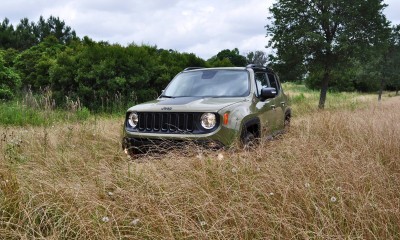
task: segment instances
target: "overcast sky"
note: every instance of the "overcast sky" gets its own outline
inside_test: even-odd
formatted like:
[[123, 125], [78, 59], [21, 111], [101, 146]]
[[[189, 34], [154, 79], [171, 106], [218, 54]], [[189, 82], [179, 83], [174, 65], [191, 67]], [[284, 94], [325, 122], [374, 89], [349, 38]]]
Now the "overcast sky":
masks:
[[[159, 48], [172, 49], [181, 52], [193, 53], [206, 60], [224, 49], [238, 48], [243, 55], [250, 51], [260, 50], [270, 52], [264, 48], [267, 43], [265, 27], [267, 23], [268, 7], [272, 5], [273, 0], [143, 0], [1, 0], [0, 12], [1, 22], [6, 16], [14, 26], [18, 24], [19, 20], [26, 17], [31, 21], [37, 22], [41, 14], [46, 19], [51, 15], [60, 17], [69, 26], [74, 29], [79, 37], [88, 36], [97, 41], [101, 40], [124, 45], [131, 43], [155, 45]], [[384, 0], [389, 5], [384, 12], [389, 20], [395, 24], [400, 24], [400, 0]]]

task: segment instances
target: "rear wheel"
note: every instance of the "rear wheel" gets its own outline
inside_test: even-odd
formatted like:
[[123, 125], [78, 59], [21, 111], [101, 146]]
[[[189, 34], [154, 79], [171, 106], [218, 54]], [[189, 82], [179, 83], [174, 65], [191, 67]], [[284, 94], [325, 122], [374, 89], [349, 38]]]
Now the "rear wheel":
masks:
[[287, 130], [289, 129], [291, 121], [291, 117], [289, 114], [285, 116], [284, 125], [284, 129]]

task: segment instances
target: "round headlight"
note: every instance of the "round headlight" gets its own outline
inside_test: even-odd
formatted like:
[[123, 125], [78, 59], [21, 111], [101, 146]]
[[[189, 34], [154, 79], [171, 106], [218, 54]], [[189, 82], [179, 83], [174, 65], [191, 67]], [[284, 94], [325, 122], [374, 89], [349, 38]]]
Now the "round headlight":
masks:
[[128, 118], [128, 123], [131, 127], [135, 128], [137, 126], [139, 118], [138, 120], [138, 116], [136, 112], [132, 112], [132, 114], [131, 112]]
[[213, 113], [204, 113], [201, 117], [201, 124], [203, 128], [208, 129], [212, 129], [216, 124], [216, 115]]

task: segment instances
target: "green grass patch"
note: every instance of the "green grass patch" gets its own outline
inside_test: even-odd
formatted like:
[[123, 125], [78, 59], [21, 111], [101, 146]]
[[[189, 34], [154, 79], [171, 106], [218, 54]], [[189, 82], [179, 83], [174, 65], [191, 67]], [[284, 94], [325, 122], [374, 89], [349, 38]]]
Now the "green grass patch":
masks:
[[53, 124], [59, 122], [64, 122], [66, 121], [71, 122], [84, 121], [88, 119], [92, 116], [89, 110], [86, 108], [79, 109], [75, 111], [51, 110], [43, 110], [31, 108], [14, 102], [4, 102], [0, 104], [0, 125], [5, 125], [24, 126], [28, 125], [37, 126], [44, 126]]
[[17, 104], [11, 103], [1, 103], [0, 106], [0, 123], [4, 125], [17, 125], [22, 126], [30, 124], [31, 125], [42, 125], [46, 122], [46, 118], [36, 110], [27, 108]]
[[[294, 116], [305, 115], [317, 110], [320, 96], [320, 91], [316, 90], [308, 89], [305, 85], [301, 84], [289, 83], [284, 83], [283, 86], [285, 93], [288, 95], [291, 106], [292, 107]], [[325, 110], [345, 109], [352, 110], [365, 106], [369, 103], [377, 99], [377, 94], [370, 94], [355, 92], [338, 92], [328, 91], [325, 106]]]

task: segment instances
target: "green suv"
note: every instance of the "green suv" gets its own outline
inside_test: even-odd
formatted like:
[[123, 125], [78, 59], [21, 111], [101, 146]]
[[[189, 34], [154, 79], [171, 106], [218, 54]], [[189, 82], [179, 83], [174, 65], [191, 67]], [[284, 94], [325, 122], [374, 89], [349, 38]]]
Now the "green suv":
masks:
[[271, 69], [251, 64], [246, 67], [200, 68], [187, 68], [178, 74], [169, 84], [159, 97], [155, 100], [137, 105], [128, 109], [124, 125], [123, 149], [130, 153], [138, 153], [146, 151], [150, 148], [168, 143], [174, 144], [190, 141], [212, 148], [217, 148], [225, 146], [231, 146], [235, 143], [247, 144], [255, 140], [282, 130], [290, 123], [291, 113], [287, 97], [284, 93], [278, 77]]

